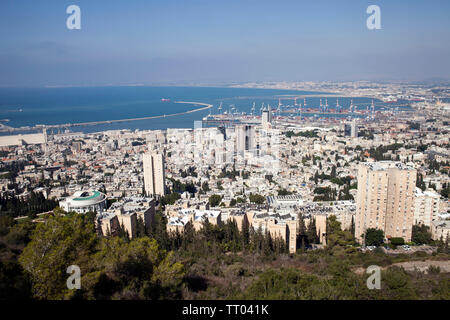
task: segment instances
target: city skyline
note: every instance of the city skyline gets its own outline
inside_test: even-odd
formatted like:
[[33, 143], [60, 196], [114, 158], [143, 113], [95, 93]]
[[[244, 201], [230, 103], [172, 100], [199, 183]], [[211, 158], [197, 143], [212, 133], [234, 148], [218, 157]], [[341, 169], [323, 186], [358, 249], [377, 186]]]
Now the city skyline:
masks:
[[[285, 0], [281, 1], [255, 0], [142, 0], [126, 1], [50, 0], [45, 1], [6, 0], [0, 1], [0, 256], [0, 300], [33, 301], [31, 309], [38, 313], [39, 300], [152, 300], [142, 307], [170, 318], [187, 317], [267, 316], [278, 319], [301, 309], [286, 300], [350, 300], [361, 301], [406, 300], [450, 300], [450, 41], [449, 0], [420, 1], [384, 0]], [[105, 312], [116, 312], [112, 302]], [[282, 300], [278, 307], [272, 300]]]

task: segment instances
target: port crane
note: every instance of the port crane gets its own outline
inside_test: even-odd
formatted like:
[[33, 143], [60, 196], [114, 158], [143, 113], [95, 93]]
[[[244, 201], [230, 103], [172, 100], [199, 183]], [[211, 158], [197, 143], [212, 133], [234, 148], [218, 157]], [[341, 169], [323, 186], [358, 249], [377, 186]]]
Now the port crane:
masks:
[[336, 107], [336, 111], [337, 113], [341, 113], [341, 106], [339, 104], [339, 100], [337, 97]]

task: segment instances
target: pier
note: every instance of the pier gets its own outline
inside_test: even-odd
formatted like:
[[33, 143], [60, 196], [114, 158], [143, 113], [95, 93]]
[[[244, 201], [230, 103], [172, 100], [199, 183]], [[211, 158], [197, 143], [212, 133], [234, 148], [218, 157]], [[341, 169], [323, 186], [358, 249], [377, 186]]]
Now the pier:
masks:
[[[184, 115], [201, 111], [209, 109], [214, 106], [211, 104], [196, 102], [179, 101], [175, 101], [174, 103], [185, 104], [197, 105], [202, 107], [192, 110], [176, 113], [145, 117], [134, 118], [122, 119], [111, 120], [95, 121], [79, 123], [72, 123], [52, 125], [37, 125], [33, 128], [27, 128], [27, 130], [36, 129], [40, 129], [47, 128], [45, 129], [64, 128], [70, 127], [91, 126], [105, 124], [118, 123], [122, 122], [137, 121], [154, 119], [170, 117]], [[3, 125], [3, 128], [11, 132], [24, 130], [24, 128], [14, 128], [8, 127]]]

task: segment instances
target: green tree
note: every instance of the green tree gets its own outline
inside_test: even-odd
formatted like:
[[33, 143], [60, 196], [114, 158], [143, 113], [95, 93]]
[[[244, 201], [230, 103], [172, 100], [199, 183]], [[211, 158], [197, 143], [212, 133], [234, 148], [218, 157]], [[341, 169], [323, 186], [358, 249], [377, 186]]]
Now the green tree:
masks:
[[127, 242], [123, 238], [114, 237], [109, 239], [101, 239], [98, 252], [93, 257], [97, 268], [93, 272], [86, 274], [82, 281], [85, 285], [82, 292], [85, 296], [93, 298], [100, 298], [97, 288], [103, 288], [101, 294], [109, 294], [113, 293], [113, 297], [123, 299], [173, 299], [181, 297], [181, 286], [184, 273], [184, 268], [182, 264], [175, 261], [173, 252], [167, 253], [159, 248], [156, 240], [143, 237]]
[[70, 290], [66, 288], [66, 280], [68, 276], [66, 272], [67, 268], [71, 265], [77, 265], [84, 271], [89, 268], [90, 261], [89, 257], [93, 252], [97, 243], [97, 238], [94, 230], [94, 226], [84, 215], [74, 215], [72, 216], [56, 216], [47, 218], [44, 222], [39, 224], [32, 234], [30, 243], [25, 248], [19, 259], [21, 266], [29, 273], [32, 283], [32, 292], [34, 297], [38, 299], [61, 299], [71, 294]]
[[138, 216], [136, 220], [136, 237], [143, 237], [147, 235], [145, 224], [141, 216]]
[[344, 231], [341, 227], [341, 223], [337, 219], [335, 215], [331, 215], [327, 217], [326, 226], [326, 243], [328, 248], [331, 249], [336, 246], [345, 247], [354, 243], [353, 237], [349, 231]]
[[381, 276], [382, 280], [382, 288], [384, 292], [384, 297], [388, 299], [397, 300], [408, 300], [417, 299], [417, 296], [412, 285], [410, 278], [403, 268], [395, 267], [391, 267], [384, 271], [383, 271]]
[[27, 299], [31, 298], [31, 289], [30, 282], [27, 276], [21, 266], [15, 261], [0, 261], [0, 300], [20, 300]]
[[416, 244], [430, 244], [433, 242], [431, 234], [430, 229], [429, 227], [422, 224], [420, 225], [414, 225], [412, 228], [412, 236], [411, 240]]
[[312, 217], [308, 226], [307, 233], [308, 242], [311, 244], [318, 244], [319, 242], [319, 238], [317, 234], [316, 223], [316, 219], [313, 217]]
[[0, 236], [4, 236], [8, 234], [12, 226], [13, 227], [14, 225], [14, 220], [12, 217], [6, 216], [0, 216]]
[[242, 222], [242, 238], [243, 246], [242, 246], [244, 250], [247, 248], [250, 242], [250, 226], [248, 220], [244, 217], [243, 221]]
[[222, 200], [222, 197], [219, 195], [214, 194], [209, 197], [209, 203], [211, 207], [215, 207], [219, 206]]
[[365, 237], [365, 242], [366, 246], [379, 246], [383, 244], [384, 240], [384, 234], [383, 230], [372, 228], [370, 228], [366, 230]]
[[354, 216], [352, 216], [351, 225], [350, 231], [353, 237], [355, 237], [355, 225]]
[[249, 197], [250, 202], [257, 204], [261, 204], [265, 203], [265, 199], [266, 200], [264, 196], [257, 194], [251, 194]]

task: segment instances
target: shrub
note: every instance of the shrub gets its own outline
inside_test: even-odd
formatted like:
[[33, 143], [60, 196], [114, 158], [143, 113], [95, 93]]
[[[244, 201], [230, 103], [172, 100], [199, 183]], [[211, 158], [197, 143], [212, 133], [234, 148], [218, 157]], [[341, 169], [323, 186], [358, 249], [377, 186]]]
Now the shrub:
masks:
[[427, 270], [429, 274], [439, 274], [440, 272], [441, 271], [439, 266], [435, 266], [431, 265], [427, 268], [429, 269]]
[[365, 238], [367, 247], [368, 246], [380, 246], [384, 241], [384, 233], [382, 230], [371, 228], [370, 228], [366, 230]]
[[395, 238], [391, 238], [390, 241], [391, 244], [396, 246], [400, 245], [404, 245], [405, 244], [405, 240], [403, 238], [399, 237]]

